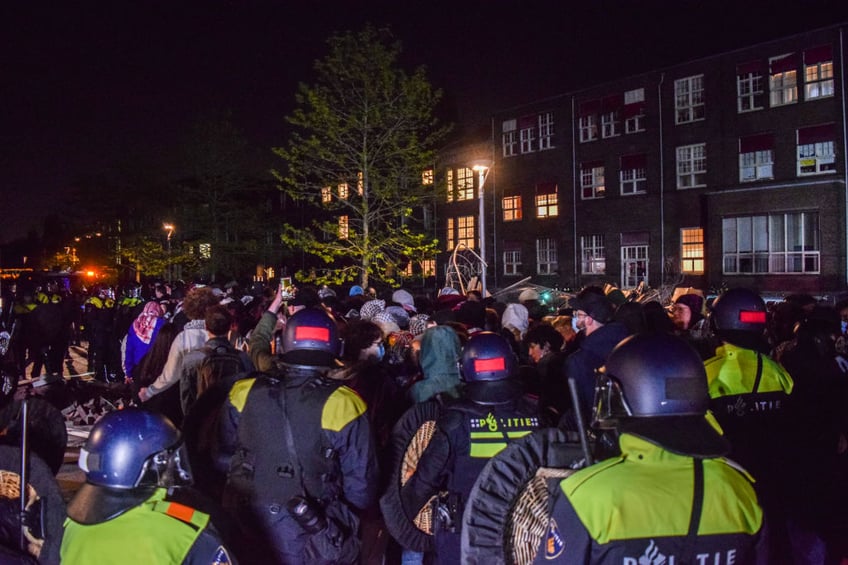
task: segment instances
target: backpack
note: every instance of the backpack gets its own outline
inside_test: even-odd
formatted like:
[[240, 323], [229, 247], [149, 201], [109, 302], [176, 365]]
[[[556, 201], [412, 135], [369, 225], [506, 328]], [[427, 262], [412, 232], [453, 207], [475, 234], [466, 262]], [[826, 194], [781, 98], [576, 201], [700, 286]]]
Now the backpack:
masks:
[[228, 388], [236, 380], [235, 376], [253, 370], [245, 361], [243, 353], [237, 350], [228, 344], [221, 344], [211, 348], [207, 348], [207, 354], [197, 367], [197, 384], [196, 393], [199, 397], [204, 391], [223, 384]]

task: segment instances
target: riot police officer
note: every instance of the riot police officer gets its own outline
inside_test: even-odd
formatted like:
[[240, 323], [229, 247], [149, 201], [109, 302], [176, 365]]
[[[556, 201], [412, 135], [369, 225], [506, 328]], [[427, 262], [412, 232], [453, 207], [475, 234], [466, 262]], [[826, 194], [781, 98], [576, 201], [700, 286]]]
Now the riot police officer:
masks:
[[768, 563], [763, 513], [748, 473], [722, 457], [730, 448], [708, 413], [709, 400], [705, 370], [698, 353], [680, 338], [665, 334], [639, 334], [622, 341], [611, 353], [600, 373], [595, 398], [595, 426], [619, 431], [620, 455], [583, 469], [562, 480], [553, 494], [553, 509], [535, 563], [567, 563]]
[[[377, 475], [376, 455], [364, 401], [343, 382], [332, 378], [342, 348], [335, 321], [321, 308], [304, 308], [288, 319], [282, 338], [282, 351], [269, 372], [236, 381], [223, 408], [218, 468], [228, 473], [223, 502], [242, 526], [243, 560], [260, 563], [352, 563], [358, 559], [359, 548], [357, 512], [372, 505], [376, 501]], [[268, 367], [271, 341], [282, 300], [280, 291], [252, 333], [250, 351], [257, 367]]]
[[61, 562], [70, 564], [85, 563], [117, 564], [148, 563], [184, 563], [188, 564], [233, 563], [232, 559], [211, 524], [209, 515], [169, 498], [167, 489], [191, 483], [191, 477], [178, 431], [164, 416], [139, 409], [126, 409], [109, 413], [95, 424], [80, 454], [79, 466], [85, 472], [86, 481], [68, 505], [64, 534], [61, 549]]
[[462, 398], [447, 406], [437, 421], [434, 434], [418, 463], [415, 473], [405, 484], [401, 493], [401, 501], [405, 515], [412, 520], [432, 496], [444, 492], [434, 512], [434, 532], [437, 558], [439, 563], [458, 563], [460, 558], [460, 526], [463, 509], [476, 479], [489, 459], [505, 448], [508, 442], [526, 435], [539, 427], [538, 406], [523, 400], [523, 389], [517, 378], [517, 360], [507, 340], [494, 332], [479, 332], [471, 337], [464, 347], [461, 360], [461, 370], [465, 385]]

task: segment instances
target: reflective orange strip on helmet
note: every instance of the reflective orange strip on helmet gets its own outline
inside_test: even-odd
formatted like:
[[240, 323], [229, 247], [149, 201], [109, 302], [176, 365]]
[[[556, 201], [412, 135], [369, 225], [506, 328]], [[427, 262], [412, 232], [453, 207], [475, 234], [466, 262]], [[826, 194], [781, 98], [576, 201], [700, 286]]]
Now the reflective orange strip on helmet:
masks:
[[330, 333], [328, 328], [322, 327], [318, 327], [300, 326], [295, 329], [295, 340], [314, 340], [326, 342], [330, 341]]
[[485, 359], [474, 359], [474, 368], [475, 372], [501, 371], [505, 370], [505, 360], [502, 356], [497, 358]]

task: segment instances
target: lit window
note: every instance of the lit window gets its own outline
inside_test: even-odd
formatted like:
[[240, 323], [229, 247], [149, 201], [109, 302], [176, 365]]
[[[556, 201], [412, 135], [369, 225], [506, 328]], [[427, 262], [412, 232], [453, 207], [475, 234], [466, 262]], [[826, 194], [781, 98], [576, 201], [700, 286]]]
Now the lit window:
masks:
[[198, 252], [199, 256], [203, 259], [211, 259], [212, 255], [212, 245], [209, 243], [201, 243], [198, 247]]
[[521, 249], [511, 249], [503, 252], [503, 275], [516, 275], [520, 274], [521, 256]]
[[446, 182], [447, 186], [446, 197], [446, 202], [450, 203], [454, 201], [454, 194], [455, 188], [454, 173], [453, 169], [447, 169], [446, 174]]
[[677, 159], [677, 189], [697, 187], [706, 185], [706, 148], [705, 144], [698, 144], [686, 146], [678, 147], [676, 151]]
[[739, 140], [739, 153], [740, 183], [773, 178], [773, 134], [761, 134], [757, 135], [744, 137]]
[[422, 260], [420, 264], [423, 277], [430, 277], [435, 276], [436, 270], [436, 263], [435, 259], [428, 259], [426, 260]]
[[753, 61], [748, 63], [737, 65], [736, 75], [737, 81], [737, 109], [739, 113], [763, 109], [765, 101], [763, 74], [764, 63], [757, 61]]
[[622, 114], [624, 121], [625, 133], [629, 134], [644, 131], [645, 127], [644, 123], [645, 115], [645, 106], [644, 87], [624, 92], [624, 105], [622, 110]]
[[555, 274], [557, 265], [557, 254], [556, 243], [553, 238], [541, 238], [536, 240], [537, 270], [538, 275]]
[[798, 176], [832, 173], [836, 172], [835, 149], [835, 139], [836, 131], [833, 123], [803, 128], [797, 130], [797, 172]]
[[603, 198], [605, 195], [605, 186], [604, 165], [599, 162], [581, 163], [581, 199], [592, 199]]
[[457, 178], [456, 189], [457, 201], [461, 201], [474, 199], [474, 171], [470, 168], [463, 167], [456, 170], [456, 180]]
[[833, 59], [831, 45], [826, 45], [810, 49], [804, 51], [805, 100], [809, 100], [824, 97], [834, 96]]
[[348, 199], [349, 195], [349, 188], [347, 183], [340, 183], [338, 186], [338, 194], [340, 199], [344, 200]]
[[536, 206], [536, 214], [537, 218], [545, 218], [558, 216], [558, 197], [556, 192], [549, 192], [547, 193], [537, 194], [535, 198]]
[[357, 192], [359, 196], [363, 196], [364, 192], [364, 175], [361, 171], [357, 173]]
[[809, 273], [816, 274], [820, 271], [819, 217], [816, 212], [797, 212], [793, 213], [723, 218], [723, 274]]
[[681, 79], [675, 81], [675, 123], [679, 124], [702, 120], [705, 116], [704, 89], [703, 80], [705, 75], [698, 75]]
[[349, 217], [346, 215], [339, 217], [338, 231], [338, 235], [339, 239], [349, 239]]
[[422, 174], [422, 184], [425, 186], [429, 186], [434, 184], [434, 173], [433, 169], [426, 169]]
[[581, 236], [581, 274], [605, 274], [605, 255], [604, 236], [596, 233], [595, 235]]
[[698, 227], [694, 228], [682, 228], [680, 232], [681, 236], [681, 272], [688, 274], [703, 274], [705, 265], [705, 252], [703, 228]]
[[539, 150], [545, 150], [553, 148], [554, 124], [553, 112], [547, 112], [539, 115]]
[[457, 218], [447, 218], [447, 244], [446, 248], [449, 252], [456, 246], [463, 245], [468, 248], [475, 249], [475, 227], [474, 216], [462, 216]]
[[330, 203], [332, 200], [332, 192], [330, 187], [322, 187], [321, 192], [321, 197], [322, 203]]
[[506, 157], [518, 155], [518, 141], [517, 120], [514, 119], [503, 121], [502, 128], [502, 134], [503, 156]]
[[796, 54], [792, 53], [770, 59], [769, 89], [770, 91], [770, 106], [774, 107], [789, 104], [796, 103], [798, 98], [797, 87], [797, 67], [798, 63]]
[[643, 154], [622, 156], [620, 162], [620, 186], [622, 195], [645, 194], [647, 185], [646, 168], [646, 156]]
[[503, 217], [503, 221], [517, 221], [522, 219], [522, 203], [520, 194], [515, 196], [502, 197]]

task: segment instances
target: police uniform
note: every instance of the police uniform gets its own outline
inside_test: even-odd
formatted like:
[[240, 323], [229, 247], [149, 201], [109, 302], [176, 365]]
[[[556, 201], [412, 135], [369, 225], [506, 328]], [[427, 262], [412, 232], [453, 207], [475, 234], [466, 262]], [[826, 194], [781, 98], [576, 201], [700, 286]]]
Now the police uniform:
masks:
[[438, 563], [458, 563], [460, 552], [460, 524], [464, 507], [475, 481], [488, 461], [506, 447], [509, 442], [524, 437], [540, 426], [536, 407], [516, 400], [498, 405], [483, 405], [464, 398], [448, 406], [438, 420], [433, 437], [419, 460], [415, 473], [403, 487], [402, 500], [407, 515], [413, 515], [435, 494], [446, 491], [441, 497], [440, 506], [436, 512], [434, 532]]
[[731, 458], [743, 465], [766, 490], [772, 488], [772, 479], [779, 470], [781, 454], [787, 451], [781, 444], [786, 441], [786, 433], [791, 427], [791, 394], [794, 386], [793, 379], [782, 366], [761, 352], [726, 343], [715, 350], [717, 355], [705, 362], [710, 396], [710, 407], [732, 445]]
[[166, 500], [166, 488], [157, 488], [147, 500], [116, 517], [100, 523], [86, 525], [67, 518], [61, 548], [61, 561], [70, 565], [90, 563], [125, 565], [156, 563], [176, 563], [204, 565], [227, 564], [234, 562], [215, 532], [210, 527], [209, 516], [190, 507]]
[[[748, 474], [722, 458], [699, 459], [673, 453], [642, 438], [624, 433], [620, 438], [621, 455], [586, 468], [563, 480], [554, 494], [553, 511], [543, 543], [537, 554], [536, 563], [599, 563], [622, 564], [659, 563], [705, 563], [721, 565], [756, 562], [764, 556], [763, 515]], [[699, 498], [700, 508], [693, 508], [696, 462], [702, 465], [702, 489]], [[698, 518], [693, 527], [693, 517], [696, 513]]]
[[[220, 452], [218, 459], [219, 470], [229, 470], [224, 496], [224, 505], [237, 516], [247, 538], [258, 537], [249, 541], [253, 546], [246, 549], [267, 563], [308, 563], [305, 551], [309, 535], [287, 511], [287, 505], [294, 496], [304, 496], [324, 507], [330, 504], [364, 509], [376, 502], [377, 468], [375, 451], [365, 403], [356, 393], [341, 382], [325, 377], [327, 367], [284, 364], [281, 371], [236, 381], [223, 408]], [[265, 313], [255, 331], [259, 336], [255, 343], [265, 346], [276, 318], [272, 313]], [[296, 455], [291, 454], [284, 418], [287, 420]]]

